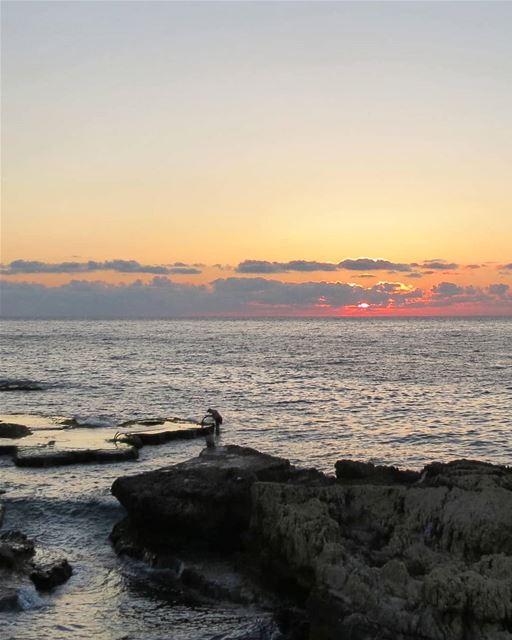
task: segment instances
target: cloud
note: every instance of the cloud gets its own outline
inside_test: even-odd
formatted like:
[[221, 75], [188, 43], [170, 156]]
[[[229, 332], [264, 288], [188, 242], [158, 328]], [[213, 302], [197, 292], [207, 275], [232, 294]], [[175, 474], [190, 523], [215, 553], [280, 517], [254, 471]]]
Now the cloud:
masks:
[[492, 294], [501, 297], [507, 295], [510, 290], [510, 286], [508, 284], [500, 283], [498, 284], [493, 284], [488, 287], [488, 291]]
[[116, 260], [100, 261], [74, 262], [48, 263], [39, 261], [16, 260], [7, 265], [2, 267], [1, 272], [4, 275], [43, 273], [83, 273], [99, 271], [113, 271], [121, 273], [142, 273], [168, 275], [185, 274], [189, 275], [202, 273], [198, 268], [181, 262], [177, 262], [171, 265], [144, 265], [134, 260], [126, 260], [114, 259]]
[[339, 270], [360, 271], [386, 271], [390, 274], [408, 272], [412, 269], [420, 265], [417, 263], [399, 263], [393, 262], [383, 259], [376, 259], [364, 257], [365, 258], [345, 259], [338, 263], [299, 260], [295, 260], [287, 262], [274, 262], [262, 260], [246, 260], [240, 263], [236, 268], [236, 272], [240, 273], [255, 274], [271, 274], [283, 273], [292, 271], [299, 272], [307, 272], [322, 271], [331, 272]]
[[286, 262], [274, 262], [258, 260], [246, 260], [238, 264], [235, 270], [238, 273], [256, 274], [259, 273], [264, 274], [293, 272], [307, 272], [324, 271], [330, 272], [338, 270], [338, 265], [333, 263], [299, 260], [294, 260]]
[[437, 271], [439, 270], [443, 271], [454, 270], [460, 267], [455, 263], [449, 263], [443, 260], [433, 260], [431, 261], [425, 261], [421, 266], [426, 269]]
[[512, 314], [512, 296], [509, 284], [500, 283], [492, 284], [486, 287], [479, 287], [471, 285], [465, 286], [460, 286], [451, 282], [442, 282], [431, 288], [431, 296], [429, 304], [433, 306], [468, 305], [478, 305], [484, 313], [490, 307]]
[[366, 258], [359, 258], [355, 259], [346, 259], [340, 262], [338, 266], [342, 269], [358, 271], [381, 270], [404, 272], [410, 271], [412, 265], [403, 263], [394, 263], [387, 260]]
[[402, 307], [422, 297], [422, 291], [408, 287], [400, 283], [380, 282], [370, 287], [355, 284], [324, 282], [291, 283], [259, 277], [236, 277], [220, 278], [207, 285], [197, 285], [178, 283], [165, 276], [157, 275], [148, 284], [139, 280], [130, 284], [112, 284], [75, 280], [67, 284], [51, 287], [38, 284], [3, 281], [1, 290], [2, 300], [2, 312], [5, 317], [33, 317], [107, 318], [112, 317], [143, 318], [178, 317], [213, 315], [308, 315], [355, 306], [363, 302], [379, 308]]
[[498, 268], [498, 269], [506, 271], [512, 271], [512, 262], [507, 264], [501, 265]]
[[464, 293], [464, 287], [462, 287], [450, 282], [442, 282], [432, 288], [432, 293], [436, 296], [451, 296], [459, 294]]
[[313, 315], [343, 312], [363, 303], [370, 305], [369, 309], [384, 311], [447, 308], [469, 308], [484, 313], [498, 312], [512, 315], [512, 294], [510, 285], [502, 283], [491, 284], [487, 287], [463, 286], [444, 280], [427, 292], [399, 282], [381, 281], [370, 286], [340, 282], [315, 282], [293, 283], [261, 277], [229, 277], [217, 279], [207, 285], [187, 284], [175, 281], [165, 275], [155, 275], [149, 283], [138, 280], [129, 284], [114, 284], [77, 280], [55, 287], [4, 280], [1, 284], [1, 307], [4, 318], [24, 317], [29, 318], [152, 318], [227, 315], [243, 316], [262, 315]]

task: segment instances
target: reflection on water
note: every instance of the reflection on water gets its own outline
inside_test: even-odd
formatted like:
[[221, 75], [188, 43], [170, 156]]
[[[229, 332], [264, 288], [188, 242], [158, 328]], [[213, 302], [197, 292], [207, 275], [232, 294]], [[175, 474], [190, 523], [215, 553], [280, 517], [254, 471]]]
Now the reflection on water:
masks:
[[[200, 419], [209, 406], [217, 407], [225, 417], [222, 441], [248, 445], [289, 458], [295, 463], [332, 472], [335, 460], [345, 456], [417, 468], [434, 459], [474, 458], [503, 463], [512, 460], [511, 418], [512, 398], [512, 322], [508, 320], [412, 320], [348, 320], [106, 322], [3, 322], [0, 337], [1, 377], [32, 379], [51, 384], [47, 391], [3, 392], [0, 398], [2, 413], [30, 413], [34, 417], [10, 416], [10, 420], [36, 428], [62, 428], [61, 420], [49, 420], [48, 416], [78, 417], [89, 424], [118, 424], [129, 419], [176, 415]], [[111, 483], [119, 476], [162, 467], [197, 455], [205, 443], [200, 439], [141, 448], [139, 460], [107, 465], [90, 465], [36, 469], [16, 468], [8, 457], [0, 456], [0, 482], [7, 508], [5, 528], [19, 528], [45, 546], [66, 555], [75, 569], [71, 580], [50, 595], [38, 596], [33, 589], [26, 592], [27, 610], [16, 614], [3, 614], [2, 639], [65, 638], [201, 640], [243, 625], [262, 612], [220, 603], [207, 603], [184, 593], [170, 572], [151, 570], [141, 564], [116, 558], [107, 539], [112, 526], [124, 513], [110, 494]], [[119, 426], [69, 429], [64, 437], [80, 439], [84, 447], [115, 433]], [[36, 432], [37, 437], [53, 439], [52, 432]]]
[[37, 379], [52, 385], [42, 392], [4, 392], [0, 398], [4, 412], [23, 412], [108, 419], [114, 424], [133, 418], [176, 415], [200, 419], [208, 406], [217, 406], [226, 417], [225, 437], [234, 442], [247, 444], [289, 456], [296, 462], [330, 469], [338, 457], [359, 457], [415, 467], [433, 459], [476, 456], [501, 463], [511, 458], [510, 417], [512, 390], [512, 321], [504, 319], [415, 319], [399, 320], [369, 319], [365, 320], [179, 321], [93, 321], [3, 322], [0, 337], [2, 377]]

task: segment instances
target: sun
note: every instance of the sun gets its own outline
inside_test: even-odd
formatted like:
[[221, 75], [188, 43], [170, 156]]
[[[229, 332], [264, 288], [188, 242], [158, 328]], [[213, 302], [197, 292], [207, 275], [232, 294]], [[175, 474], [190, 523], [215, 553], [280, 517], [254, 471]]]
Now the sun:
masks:
[[369, 308], [370, 305], [367, 303], [363, 302], [357, 305], [357, 307], [361, 309], [365, 309]]

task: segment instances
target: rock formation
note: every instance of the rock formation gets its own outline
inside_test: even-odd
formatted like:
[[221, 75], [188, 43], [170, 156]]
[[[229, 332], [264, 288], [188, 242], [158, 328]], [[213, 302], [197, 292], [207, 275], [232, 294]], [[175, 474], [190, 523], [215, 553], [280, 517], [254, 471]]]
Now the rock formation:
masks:
[[464, 461], [442, 465], [432, 465], [423, 470], [422, 481], [408, 486], [340, 483], [330, 487], [314, 488], [258, 483], [252, 489], [253, 509], [252, 527], [263, 565], [300, 586], [306, 599], [311, 627], [310, 636], [316, 640], [387, 638], [434, 640], [503, 640], [512, 638], [512, 471], [506, 468]]
[[311, 470], [297, 471], [287, 460], [232, 446], [203, 452], [198, 458], [162, 470], [115, 480], [112, 490], [127, 510], [130, 518], [113, 530], [117, 550], [135, 554], [144, 546], [161, 555], [204, 545], [222, 549], [240, 548], [269, 586], [290, 596], [304, 612], [304, 623], [293, 637], [314, 640], [365, 640], [369, 638], [411, 640], [512, 640], [512, 469], [469, 461], [430, 464], [420, 473], [343, 460], [336, 464], [337, 480]]
[[1, 422], [0, 420], [0, 438], [7, 438], [14, 439], [26, 437], [32, 433], [30, 429], [26, 426], [21, 424]]
[[18, 531], [8, 531], [0, 533], [0, 611], [21, 609], [21, 604], [19, 598], [19, 589], [30, 580], [38, 590], [47, 591], [67, 581], [72, 574], [72, 569], [66, 559], [55, 557], [40, 549], [37, 557], [34, 542]]

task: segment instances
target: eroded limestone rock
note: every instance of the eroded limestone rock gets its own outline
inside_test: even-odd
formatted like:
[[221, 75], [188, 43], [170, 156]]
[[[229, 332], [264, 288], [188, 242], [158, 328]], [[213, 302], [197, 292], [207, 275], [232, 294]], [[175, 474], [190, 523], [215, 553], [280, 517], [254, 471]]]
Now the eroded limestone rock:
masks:
[[267, 569], [286, 574], [288, 580], [294, 579], [308, 596], [311, 627], [310, 638], [316, 640], [387, 638], [434, 640], [484, 640], [512, 638], [512, 492], [506, 488], [508, 469], [482, 465], [483, 478], [478, 477], [479, 465], [465, 462], [426, 473], [426, 481], [409, 486], [352, 484], [314, 488], [257, 482], [252, 488], [253, 508], [252, 532], [259, 543], [259, 554]]

